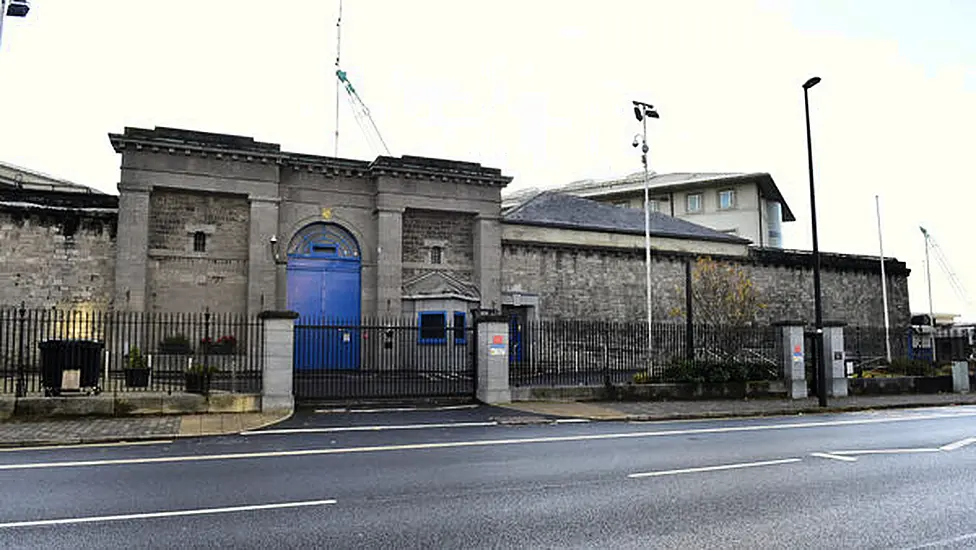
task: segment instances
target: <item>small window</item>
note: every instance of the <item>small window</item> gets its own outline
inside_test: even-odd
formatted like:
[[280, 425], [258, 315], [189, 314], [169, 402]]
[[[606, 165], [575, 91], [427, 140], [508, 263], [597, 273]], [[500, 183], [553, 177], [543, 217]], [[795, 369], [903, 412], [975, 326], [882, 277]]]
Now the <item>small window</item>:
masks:
[[421, 312], [418, 317], [419, 328], [418, 329], [418, 342], [424, 344], [441, 344], [446, 343], [446, 335], [447, 325], [445, 312]]
[[726, 190], [719, 191], [719, 209], [731, 209], [735, 207], [735, 190], [731, 189]]
[[206, 252], [206, 235], [203, 231], [199, 231], [194, 233], [193, 238], [193, 248], [194, 252]]
[[442, 264], [442, 251], [443, 253], [442, 247], [435, 246], [430, 249], [430, 264]]
[[466, 317], [464, 312], [454, 312], [453, 328], [454, 332], [454, 343], [462, 345], [466, 343], [466, 330], [465, 321]]
[[702, 195], [698, 193], [687, 195], [686, 209], [688, 213], [700, 212], [702, 209]]

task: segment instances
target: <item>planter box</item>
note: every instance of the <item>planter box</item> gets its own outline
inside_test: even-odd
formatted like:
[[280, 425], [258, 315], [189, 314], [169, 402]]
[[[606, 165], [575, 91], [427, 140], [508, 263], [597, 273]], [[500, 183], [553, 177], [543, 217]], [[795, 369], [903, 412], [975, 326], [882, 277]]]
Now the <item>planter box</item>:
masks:
[[187, 372], [185, 375], [185, 388], [187, 393], [208, 394], [210, 389], [210, 384], [212, 376], [209, 374], [193, 373]]
[[149, 383], [150, 369], [146, 368], [127, 368], [123, 370], [126, 386], [132, 388], [144, 388], [148, 387]]

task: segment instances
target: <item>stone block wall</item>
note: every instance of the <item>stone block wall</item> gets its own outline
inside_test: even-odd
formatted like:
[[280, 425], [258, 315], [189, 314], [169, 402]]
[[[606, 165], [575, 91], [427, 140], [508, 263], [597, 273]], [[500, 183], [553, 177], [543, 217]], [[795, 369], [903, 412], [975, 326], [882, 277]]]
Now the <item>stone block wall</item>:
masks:
[[[556, 247], [544, 244], [503, 243], [502, 274], [502, 291], [539, 294], [539, 317], [631, 321], [643, 321], [645, 314], [645, 267], [643, 250]], [[809, 266], [809, 253], [752, 249], [748, 257], [713, 257], [719, 261], [728, 261], [741, 267], [754, 282], [766, 307], [759, 321], [803, 320], [812, 324], [814, 317], [812, 270]], [[832, 255], [822, 261], [822, 294], [825, 320], [843, 321], [851, 325], [883, 326], [880, 269], [876, 258], [873, 264], [867, 258]], [[679, 253], [667, 254], [661, 253], [652, 258], [652, 287], [653, 315], [656, 320], [679, 320], [669, 314], [674, 309], [684, 310], [685, 260], [695, 261], [695, 256]], [[889, 298], [889, 309], [892, 326], [906, 326], [910, 318], [907, 281], [908, 271], [902, 263], [891, 260], [886, 264]]]
[[19, 306], [22, 302], [29, 308], [52, 308], [76, 310], [100, 310], [110, 306], [113, 297], [116, 241], [116, 213], [105, 209], [86, 210], [31, 208], [0, 208], [0, 307]]
[[[474, 260], [474, 215], [456, 212], [408, 209], [403, 214], [403, 235], [402, 239], [403, 279], [407, 280], [426, 272], [436, 270], [443, 271], [460, 280], [467, 282], [473, 282]], [[431, 263], [431, 250], [434, 246], [442, 249], [440, 264]]]
[[[150, 195], [149, 230], [149, 262], [147, 268], [148, 310], [160, 312], [188, 312], [201, 311], [208, 307], [212, 312], [228, 313], [246, 313], [247, 309], [250, 206], [246, 196], [238, 195], [204, 193], [156, 188]], [[196, 233], [204, 234], [205, 244], [203, 251], [195, 250], [194, 242]]]

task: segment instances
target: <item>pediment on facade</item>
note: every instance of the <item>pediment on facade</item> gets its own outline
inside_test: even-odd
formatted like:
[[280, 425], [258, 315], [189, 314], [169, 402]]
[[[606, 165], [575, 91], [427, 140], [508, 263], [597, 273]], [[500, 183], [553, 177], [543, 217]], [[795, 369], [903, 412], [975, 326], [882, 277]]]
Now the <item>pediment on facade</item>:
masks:
[[452, 276], [442, 272], [430, 272], [415, 277], [403, 283], [403, 298], [411, 300], [441, 298], [456, 299], [475, 302], [480, 301], [480, 294], [476, 287]]

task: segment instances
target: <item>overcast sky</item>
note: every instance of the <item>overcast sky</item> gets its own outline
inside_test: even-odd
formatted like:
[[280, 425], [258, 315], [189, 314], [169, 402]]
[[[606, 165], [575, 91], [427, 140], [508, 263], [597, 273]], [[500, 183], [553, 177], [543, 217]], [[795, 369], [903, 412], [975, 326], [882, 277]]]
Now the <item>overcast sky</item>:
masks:
[[[878, 254], [874, 195], [881, 194], [885, 254], [909, 263], [912, 309], [928, 311], [921, 224], [932, 233], [962, 283], [976, 297], [976, 257], [972, 250], [976, 178], [972, 169], [976, 121], [976, 2], [969, 0], [680, 0], [494, 0], [343, 0], [342, 65], [371, 111], [392, 153], [470, 160], [497, 167], [515, 178], [510, 188], [558, 186], [578, 179], [619, 176], [640, 170], [640, 159], [630, 143], [639, 128], [630, 109], [634, 98], [654, 104], [663, 117], [650, 125], [651, 164], [654, 171], [763, 171], [771, 173], [799, 220], [785, 225], [784, 238], [788, 248], [811, 248], [802, 83], [813, 74], [824, 79], [811, 93], [820, 244], [823, 251]], [[246, 135], [280, 144], [289, 151], [331, 155], [334, 149], [336, 25], [339, 0], [33, 0], [29, 17], [6, 19], [0, 55], [0, 159], [115, 193], [119, 161], [105, 135], [128, 126], [169, 126]], [[342, 94], [339, 156], [371, 160], [376, 154], [364, 138]], [[976, 308], [960, 303], [940, 265], [932, 261], [935, 310], [962, 313], [976, 320]]]

